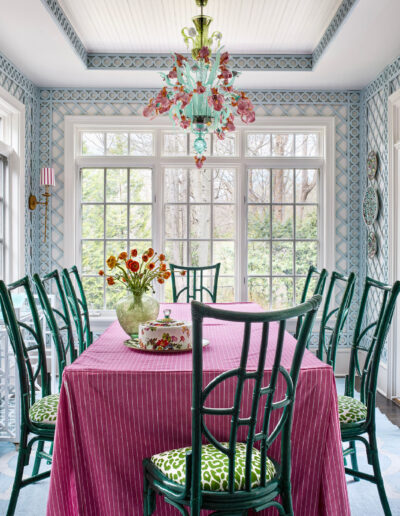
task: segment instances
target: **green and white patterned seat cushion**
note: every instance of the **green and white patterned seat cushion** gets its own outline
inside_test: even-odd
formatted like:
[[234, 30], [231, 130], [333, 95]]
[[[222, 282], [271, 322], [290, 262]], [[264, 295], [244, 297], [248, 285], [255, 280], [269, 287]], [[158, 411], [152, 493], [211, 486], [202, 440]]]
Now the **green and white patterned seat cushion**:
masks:
[[367, 416], [367, 406], [360, 401], [351, 397], [345, 396], [338, 396], [338, 400], [339, 420], [341, 424], [357, 423], [365, 420]]
[[[217, 449], [213, 445], [209, 444], [202, 447], [201, 480], [201, 489], [207, 491], [219, 491], [223, 492], [228, 490], [228, 457]], [[165, 475], [170, 479], [181, 485], [184, 485], [186, 474], [186, 454], [191, 448], [187, 447], [185, 448], [177, 449], [164, 452], [152, 456], [151, 460], [161, 471]], [[245, 477], [246, 443], [237, 443], [236, 452], [235, 483], [235, 490], [243, 490], [245, 487]], [[256, 487], [260, 485], [260, 453], [258, 449], [253, 448], [252, 464], [251, 487]], [[275, 475], [275, 466], [271, 460], [267, 458], [266, 475], [266, 479], [271, 480]], [[227, 443], [221, 443], [226, 447]]]
[[57, 412], [59, 401], [59, 394], [51, 394], [41, 399], [34, 403], [30, 409], [29, 414], [31, 421], [35, 423], [50, 424], [55, 424], [57, 416]]

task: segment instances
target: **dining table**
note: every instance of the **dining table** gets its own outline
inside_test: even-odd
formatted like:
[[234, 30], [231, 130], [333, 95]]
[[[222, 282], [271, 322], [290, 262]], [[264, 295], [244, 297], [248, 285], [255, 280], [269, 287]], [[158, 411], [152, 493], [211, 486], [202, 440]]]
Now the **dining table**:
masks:
[[[47, 512], [47, 516], [138, 516], [143, 514], [143, 481], [142, 460], [160, 452], [191, 445], [192, 352], [172, 353], [139, 351], [123, 345], [128, 337], [116, 320], [89, 348], [64, 370], [57, 417]], [[345, 516], [350, 515], [340, 436], [335, 379], [332, 368], [318, 359], [311, 351], [305, 350], [298, 381], [293, 416], [292, 437], [292, 493], [295, 516]], [[236, 367], [240, 358], [243, 339], [243, 324], [212, 319], [203, 319], [203, 336], [209, 343], [203, 350], [203, 381], [205, 385], [222, 372]], [[252, 324], [247, 369], [256, 370], [262, 324]], [[174, 320], [191, 321], [190, 304], [161, 304], [160, 311], [168, 307]], [[234, 382], [220, 387], [211, 401], [216, 406], [229, 406], [234, 392]], [[281, 363], [286, 369], [290, 367], [297, 340], [286, 331]], [[271, 372], [273, 357], [273, 342], [278, 330], [278, 323], [271, 323], [265, 367], [265, 382]], [[211, 306], [245, 312], [259, 312], [264, 310], [256, 303], [216, 303]], [[229, 435], [229, 421], [224, 417], [214, 417], [208, 425], [219, 439]], [[179, 512], [158, 496], [155, 516], [175, 515]], [[280, 441], [278, 437], [269, 450], [269, 455], [277, 461], [280, 456]], [[251, 389], [249, 385], [247, 398], [244, 390], [242, 412], [248, 411], [251, 404]], [[267, 515], [278, 514], [276, 509], [270, 508], [256, 514]], [[284, 395], [284, 381], [276, 394]]]

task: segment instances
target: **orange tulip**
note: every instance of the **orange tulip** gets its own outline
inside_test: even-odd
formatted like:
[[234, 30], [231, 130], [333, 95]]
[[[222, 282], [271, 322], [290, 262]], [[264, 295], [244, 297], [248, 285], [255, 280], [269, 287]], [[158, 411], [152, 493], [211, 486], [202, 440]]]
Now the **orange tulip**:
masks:
[[118, 259], [125, 260], [126, 260], [127, 256], [128, 256], [126, 252], [121, 252], [118, 257]]

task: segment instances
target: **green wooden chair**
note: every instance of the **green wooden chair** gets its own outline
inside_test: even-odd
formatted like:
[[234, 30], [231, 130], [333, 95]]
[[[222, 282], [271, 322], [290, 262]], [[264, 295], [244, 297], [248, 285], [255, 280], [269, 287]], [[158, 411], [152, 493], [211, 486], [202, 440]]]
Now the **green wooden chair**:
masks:
[[[51, 394], [50, 385], [50, 376], [47, 370], [45, 346], [39, 316], [28, 278], [25, 277], [8, 286], [0, 279], [0, 302], [3, 318], [16, 360], [19, 379], [21, 406], [20, 441], [15, 476], [6, 516], [13, 516], [20, 490], [26, 486], [50, 476], [50, 471], [38, 473], [41, 460], [44, 459], [51, 463], [51, 455], [43, 450], [44, 441], [53, 442], [54, 438], [56, 418], [59, 398], [58, 394]], [[32, 318], [32, 325], [18, 319], [11, 298], [11, 292], [19, 288], [24, 289]], [[24, 467], [28, 465], [33, 444], [38, 443], [32, 476], [27, 478], [23, 479]], [[29, 339], [22, 336], [29, 335]], [[39, 400], [36, 394], [40, 393]]]
[[[313, 294], [320, 294], [322, 297], [324, 290], [325, 286], [328, 275], [328, 272], [325, 268], [320, 271], [314, 266], [310, 266], [307, 274], [305, 282], [300, 301], [300, 303], [304, 303], [309, 296], [309, 290], [311, 283], [315, 278], [316, 284]], [[294, 337], [297, 339], [299, 335], [304, 316], [298, 316]]]
[[[74, 343], [72, 324], [65, 294], [62, 285], [60, 276], [58, 270], [55, 270], [41, 278], [37, 273], [33, 275], [32, 279], [37, 291], [40, 303], [46, 318], [51, 333], [57, 356], [59, 380], [59, 390], [61, 387], [63, 370], [67, 364], [67, 356], [69, 355], [70, 364], [74, 361], [77, 356], [77, 352]], [[54, 285], [58, 295], [60, 309], [51, 306], [50, 300], [46, 291], [46, 285], [50, 290]], [[63, 332], [65, 332], [66, 346], [64, 343]]]
[[[346, 276], [334, 271], [331, 276], [322, 313], [320, 326], [317, 356], [320, 360], [325, 360], [335, 370], [336, 357], [337, 347], [340, 341], [342, 333], [349, 311], [354, 292], [356, 277], [354, 273]], [[332, 296], [335, 294], [338, 286], [340, 286], [342, 295], [338, 306], [331, 307]]]
[[[79, 353], [80, 355], [93, 341], [93, 334], [90, 328], [89, 312], [86, 298], [81, 279], [77, 268], [75, 265], [69, 269], [64, 268], [62, 272], [62, 279], [65, 292], [68, 303], [74, 322], [78, 341]], [[75, 279], [79, 293], [79, 298], [77, 295], [76, 290], [73, 284], [73, 279]]]
[[[180, 296], [186, 292], [186, 302], [188, 303], [192, 300], [197, 300], [197, 294], [199, 294], [201, 303], [203, 300], [203, 292], [208, 294], [211, 302], [216, 303], [217, 301], [217, 292], [220, 267], [220, 262], [214, 265], [198, 267], [180, 266], [170, 263], [169, 265], [171, 273], [173, 296], [173, 302], [177, 303]], [[186, 277], [186, 286], [177, 292], [176, 277], [178, 274]], [[204, 281], [213, 275], [214, 277], [213, 286], [211, 290], [205, 286]]]
[[[201, 509], [213, 510], [215, 515], [243, 516], [253, 509], [257, 511], [271, 507], [276, 507], [281, 515], [293, 515], [291, 492], [291, 425], [296, 386], [302, 359], [313, 321], [322, 297], [317, 295], [310, 300], [296, 307], [274, 312], [250, 313], [222, 310], [194, 301], [192, 305], [193, 338], [192, 447], [160, 453], [144, 460], [144, 515], [149, 516], [155, 511], [156, 493], [164, 496], [165, 501], [178, 509], [181, 514], [188, 516], [187, 506], [192, 516], [198, 516]], [[223, 372], [211, 381], [207, 386], [203, 386], [202, 359], [202, 334], [204, 317], [243, 323], [243, 340], [241, 358], [237, 368]], [[287, 320], [300, 316], [305, 317], [296, 346], [290, 371], [280, 366]], [[235, 396], [233, 406], [217, 408], [207, 406], [207, 398], [217, 385], [235, 378]], [[221, 442], [212, 434], [205, 421], [205, 415], [230, 417], [230, 431], [228, 442]], [[252, 323], [262, 323], [257, 371], [247, 370]], [[244, 383], [251, 379], [254, 383], [251, 401], [251, 413], [249, 417], [242, 417], [241, 410]], [[279, 435], [281, 439], [281, 463], [268, 458], [268, 449]], [[272, 369], [268, 385], [263, 386], [266, 355], [269, 344], [274, 357]], [[276, 347], [269, 340], [269, 324], [276, 321], [279, 325]], [[286, 394], [276, 401], [275, 392], [279, 375], [286, 386]], [[276, 425], [270, 429], [271, 417], [274, 409], [282, 409]], [[246, 428], [247, 437], [242, 443], [237, 441], [238, 428]], [[216, 476], [219, 467], [224, 470], [219, 480]], [[202, 445], [203, 437], [211, 444]], [[213, 468], [212, 482], [209, 472]], [[281, 502], [275, 499], [281, 495]], [[257, 422], [260, 432], [256, 431]]]
[[[382, 506], [386, 516], [391, 515], [380, 467], [376, 435], [375, 412], [375, 400], [380, 360], [385, 341], [388, 333], [400, 288], [400, 281], [395, 282], [392, 288], [388, 285], [367, 277], [365, 283], [352, 342], [349, 369], [345, 385], [345, 396], [338, 396], [339, 417], [342, 441], [349, 444], [348, 448], [344, 450], [344, 456], [351, 458], [352, 468], [345, 467], [345, 471], [356, 480], [362, 479], [367, 480], [377, 485]], [[372, 465], [373, 475], [358, 470], [355, 442], [360, 441], [365, 445], [368, 459], [368, 463]], [[361, 382], [360, 395], [360, 400], [355, 398], [355, 382], [356, 372], [360, 377]], [[376, 311], [377, 317], [373, 322], [369, 321], [365, 315], [367, 309]], [[365, 360], [360, 360], [359, 352], [364, 351]], [[378, 303], [379, 294], [381, 298]]]

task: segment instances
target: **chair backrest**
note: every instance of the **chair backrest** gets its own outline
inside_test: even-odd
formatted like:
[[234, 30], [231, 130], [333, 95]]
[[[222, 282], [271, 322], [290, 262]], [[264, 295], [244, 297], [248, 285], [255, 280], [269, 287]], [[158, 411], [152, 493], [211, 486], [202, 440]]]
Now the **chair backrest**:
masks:
[[[328, 275], [328, 272], [325, 268], [320, 271], [314, 266], [310, 266], [307, 274], [305, 282], [300, 301], [300, 303], [304, 303], [309, 295], [308, 291], [310, 287], [312, 280], [315, 279], [316, 281], [316, 285], [313, 294], [320, 294], [322, 297], [324, 290], [325, 286]], [[299, 316], [297, 320], [296, 329], [294, 336], [298, 338], [303, 320], [303, 316]]]
[[[61, 387], [62, 377], [62, 373], [67, 363], [67, 356], [69, 355], [71, 364], [74, 361], [77, 355], [74, 342], [72, 323], [65, 295], [58, 270], [54, 270], [42, 278], [38, 274], [34, 274], [32, 279], [37, 291], [39, 299], [49, 327], [57, 354], [59, 374], [59, 387]], [[46, 285], [51, 293], [53, 285], [58, 295], [59, 305], [59, 309], [52, 306], [46, 290]], [[66, 346], [65, 344], [62, 332], [65, 332]]]
[[[254, 443], [260, 444], [261, 460], [261, 487], [265, 486], [267, 451], [278, 436], [281, 435], [281, 482], [290, 482], [291, 455], [290, 450], [291, 421], [297, 381], [303, 355], [316, 313], [321, 301], [321, 295], [315, 295], [312, 299], [298, 306], [284, 310], [272, 312], [250, 313], [222, 310], [194, 301], [192, 303], [193, 361], [192, 422], [192, 451], [187, 460], [188, 471], [192, 471], [191, 486], [191, 495], [195, 501], [200, 495], [201, 450], [203, 437], [229, 458], [228, 492], [234, 492], [235, 453], [239, 427], [245, 428], [246, 438], [240, 440], [246, 442], [245, 490], [250, 492], [253, 452]], [[221, 373], [203, 388], [202, 343], [203, 318], [211, 318], [239, 323], [243, 323], [243, 340], [239, 367]], [[289, 372], [281, 364], [281, 360], [285, 336], [286, 321], [304, 314], [305, 318], [294, 352]], [[235, 380], [234, 404], [230, 407], [210, 407], [206, 405], [208, 397], [215, 387], [224, 382]], [[210, 431], [205, 420], [206, 415], [230, 417], [229, 443], [225, 446]], [[262, 331], [258, 343], [258, 362], [256, 371], [247, 369], [251, 333], [253, 323], [262, 323]], [[245, 388], [245, 383], [250, 380], [247, 391], [251, 403], [250, 416], [240, 414]], [[263, 385], [267, 350], [273, 358], [271, 372], [267, 385]], [[276, 402], [275, 397], [279, 376], [282, 380], [285, 395]], [[271, 415], [275, 409], [282, 409], [277, 423], [271, 428]], [[277, 339], [271, 337], [270, 326], [273, 322], [277, 323]], [[256, 428], [262, 428], [257, 433]]]
[[[361, 379], [360, 394], [360, 400], [368, 406], [367, 422], [375, 416], [375, 399], [380, 361], [382, 352], [392, 319], [398, 295], [400, 291], [400, 281], [396, 281], [392, 287], [371, 278], [366, 277], [353, 337], [348, 374], [345, 383], [345, 395], [353, 397], [355, 388], [355, 377], [357, 372]], [[361, 359], [359, 351], [364, 351], [365, 358], [362, 368], [360, 365]], [[368, 312], [377, 314], [368, 317]]]
[[[169, 266], [171, 273], [173, 296], [173, 302], [176, 303], [182, 294], [186, 293], [186, 297], [185, 302], [189, 303], [192, 300], [199, 300], [203, 303], [203, 292], [207, 293], [210, 298], [205, 301], [216, 303], [217, 299], [218, 280], [221, 263], [209, 266], [196, 267], [175, 265], [170, 263]], [[176, 276], [178, 274], [185, 277], [185, 281], [186, 285], [177, 292], [177, 280]], [[213, 285], [210, 290], [204, 282], [212, 280], [213, 275]], [[197, 298], [197, 294], [199, 294], [199, 299]]]
[[[74, 322], [78, 340], [79, 350], [79, 355], [93, 342], [93, 335], [90, 328], [89, 312], [85, 294], [79, 273], [77, 268], [75, 265], [69, 269], [64, 268], [62, 272], [62, 279], [65, 292], [68, 303]], [[73, 284], [73, 279], [75, 279], [79, 293], [79, 298], [77, 295], [76, 290]]]
[[[354, 292], [356, 277], [354, 273], [350, 273], [347, 277], [335, 271], [331, 275], [330, 281], [326, 296], [321, 318], [317, 356], [320, 360], [324, 360], [324, 353], [326, 356], [326, 363], [332, 366], [335, 371], [336, 352], [350, 308]], [[342, 295], [338, 304], [331, 306], [332, 296], [336, 293], [335, 289], [339, 286], [341, 289]]]
[[[4, 281], [0, 280], [0, 302], [3, 318], [16, 360], [21, 394], [21, 417], [22, 423], [29, 423], [29, 410], [36, 400], [36, 391], [40, 389], [42, 397], [51, 394], [50, 375], [47, 369], [45, 345], [39, 315], [28, 277], [27, 276], [7, 286]], [[26, 297], [30, 313], [30, 317], [24, 321], [18, 318], [11, 297], [11, 293], [18, 288], [22, 288]]]

